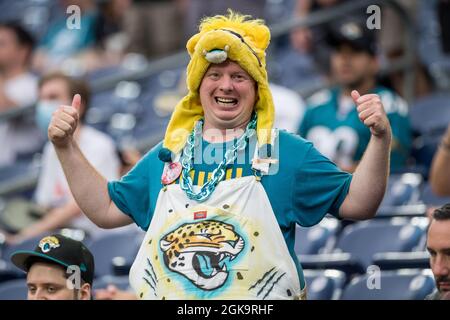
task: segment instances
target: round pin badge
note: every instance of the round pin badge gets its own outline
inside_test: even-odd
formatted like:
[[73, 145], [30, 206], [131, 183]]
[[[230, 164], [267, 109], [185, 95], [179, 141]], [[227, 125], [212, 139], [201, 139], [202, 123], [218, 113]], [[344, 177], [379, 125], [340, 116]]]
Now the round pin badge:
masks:
[[170, 184], [176, 180], [180, 175], [182, 170], [182, 165], [178, 162], [172, 162], [165, 166], [161, 180], [164, 185], [166, 185]]

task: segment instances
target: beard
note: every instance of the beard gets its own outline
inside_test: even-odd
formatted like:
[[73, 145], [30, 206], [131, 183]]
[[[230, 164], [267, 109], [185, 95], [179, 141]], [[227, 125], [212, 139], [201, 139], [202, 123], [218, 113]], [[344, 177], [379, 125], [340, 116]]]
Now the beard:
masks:
[[440, 293], [449, 293], [450, 295], [450, 291], [448, 289], [442, 290], [439, 284], [440, 283], [444, 282], [450, 284], [450, 278], [447, 276], [440, 276], [435, 279], [436, 285]]

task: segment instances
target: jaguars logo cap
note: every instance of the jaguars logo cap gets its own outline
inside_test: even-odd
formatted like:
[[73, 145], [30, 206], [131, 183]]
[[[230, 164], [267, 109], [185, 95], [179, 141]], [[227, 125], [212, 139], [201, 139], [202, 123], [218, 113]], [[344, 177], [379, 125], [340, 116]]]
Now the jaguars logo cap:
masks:
[[80, 268], [82, 279], [86, 282], [92, 284], [94, 276], [94, 272], [95, 268], [93, 255], [83, 243], [79, 241], [57, 234], [43, 237], [39, 242], [34, 251], [28, 251], [22, 250], [14, 252], [11, 256], [12, 263], [23, 271], [28, 272], [32, 262], [32, 258], [38, 258], [46, 260], [53, 263], [58, 264], [64, 267], [77, 266]]

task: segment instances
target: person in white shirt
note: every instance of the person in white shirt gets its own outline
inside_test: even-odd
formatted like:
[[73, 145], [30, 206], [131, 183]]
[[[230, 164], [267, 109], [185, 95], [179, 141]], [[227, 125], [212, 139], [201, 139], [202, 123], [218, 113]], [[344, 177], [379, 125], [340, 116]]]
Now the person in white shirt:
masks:
[[[15, 235], [7, 237], [7, 242], [16, 243], [52, 230], [66, 226], [85, 230], [92, 236], [97, 234], [101, 229], [96, 226], [84, 216], [72, 196], [64, 174], [52, 144], [48, 142], [45, 146], [42, 161], [42, 166], [35, 195], [35, 201], [41, 206], [47, 209], [47, 213], [39, 221], [25, 228]], [[61, 73], [52, 73], [43, 77], [39, 83], [39, 101], [36, 108], [36, 122], [43, 133], [46, 133], [53, 112], [61, 105], [68, 104], [75, 93], [83, 94], [84, 99], [81, 105], [81, 124], [85, 115], [89, 101], [89, 89], [84, 82], [69, 77]], [[109, 136], [87, 125], [82, 125], [76, 131], [74, 135], [85, 155], [97, 170], [110, 179], [117, 179], [119, 175], [120, 163], [114, 142]]]

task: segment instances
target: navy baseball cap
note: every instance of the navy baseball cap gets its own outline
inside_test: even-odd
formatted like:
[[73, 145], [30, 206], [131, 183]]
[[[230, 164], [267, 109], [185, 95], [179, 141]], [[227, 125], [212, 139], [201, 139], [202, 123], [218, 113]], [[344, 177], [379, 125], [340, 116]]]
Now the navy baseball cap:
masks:
[[58, 264], [66, 268], [70, 266], [79, 266], [81, 273], [81, 278], [86, 282], [92, 285], [95, 267], [93, 255], [82, 242], [57, 234], [53, 235], [47, 236], [40, 240], [34, 251], [28, 251], [22, 250], [14, 252], [11, 256], [12, 263], [23, 271], [27, 272], [31, 266], [34, 257], [43, 260], [47, 260], [52, 263]]
[[330, 25], [326, 38], [327, 43], [334, 48], [338, 48], [341, 44], [347, 44], [351, 47], [357, 50], [366, 52], [372, 55], [376, 55], [376, 43], [375, 32], [367, 28], [367, 27], [362, 21], [349, 19], [345, 19], [345, 20], [334, 23]]

